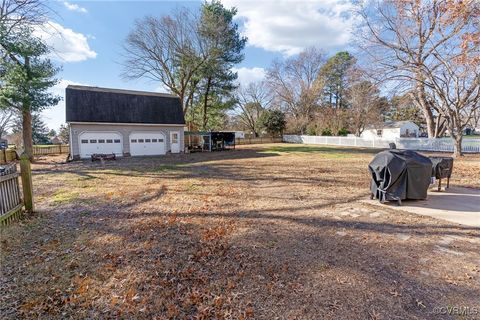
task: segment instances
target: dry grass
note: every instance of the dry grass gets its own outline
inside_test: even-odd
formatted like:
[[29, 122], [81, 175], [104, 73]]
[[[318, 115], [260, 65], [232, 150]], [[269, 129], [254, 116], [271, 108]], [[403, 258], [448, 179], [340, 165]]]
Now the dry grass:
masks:
[[[53, 318], [236, 319], [248, 318], [277, 319], [436, 319], [451, 316], [435, 314], [434, 308], [452, 306], [480, 307], [478, 297], [480, 290], [480, 231], [425, 217], [373, 208], [359, 202], [368, 195], [368, 163], [372, 157], [372, 151], [278, 144], [247, 147], [229, 152], [166, 156], [161, 158], [130, 158], [102, 164], [88, 162], [60, 163], [61, 158], [47, 158], [34, 165], [34, 182], [38, 212], [36, 216], [5, 229], [1, 237], [2, 266], [0, 312], [2, 318]], [[455, 162], [453, 184], [480, 188], [479, 166], [480, 156], [470, 156]]]

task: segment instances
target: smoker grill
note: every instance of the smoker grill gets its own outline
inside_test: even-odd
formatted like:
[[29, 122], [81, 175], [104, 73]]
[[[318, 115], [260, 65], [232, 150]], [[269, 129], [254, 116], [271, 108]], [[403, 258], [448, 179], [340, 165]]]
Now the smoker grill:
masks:
[[446, 188], [449, 188], [449, 182], [453, 169], [453, 158], [451, 157], [429, 157], [432, 162], [432, 177], [433, 177], [439, 180], [438, 187], [438, 191], [442, 190], [441, 189], [441, 180], [445, 178], [447, 179], [447, 184]]
[[426, 199], [427, 195], [427, 191], [431, 180], [432, 168], [432, 162], [430, 159], [410, 150], [397, 150], [393, 149], [379, 152], [370, 163], [369, 168], [372, 176], [371, 185], [371, 199], [375, 198], [382, 202], [391, 201], [397, 201], [400, 206], [402, 200], [409, 199]]

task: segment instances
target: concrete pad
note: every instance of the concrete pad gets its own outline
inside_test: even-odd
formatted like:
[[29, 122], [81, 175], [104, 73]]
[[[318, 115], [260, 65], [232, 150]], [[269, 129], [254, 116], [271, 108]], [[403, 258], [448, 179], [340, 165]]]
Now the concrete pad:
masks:
[[402, 234], [398, 233], [397, 235], [396, 233], [396, 237], [401, 240], [404, 241], [406, 241], [411, 238], [411, 236], [407, 234]]
[[439, 192], [430, 189], [426, 200], [403, 200], [401, 206], [397, 206], [395, 201], [382, 204], [377, 200], [364, 200], [365, 203], [381, 206], [387, 206], [392, 209], [404, 211], [421, 215], [424, 215], [464, 225], [475, 227], [480, 227], [480, 190], [476, 189], [463, 188], [459, 187], [450, 187], [448, 190]]

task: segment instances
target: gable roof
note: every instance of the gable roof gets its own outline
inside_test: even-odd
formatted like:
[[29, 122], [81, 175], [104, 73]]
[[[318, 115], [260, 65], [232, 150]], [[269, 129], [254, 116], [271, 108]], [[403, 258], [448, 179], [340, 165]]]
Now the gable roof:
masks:
[[138, 91], [93, 87], [74, 85], [69, 85], [66, 89], [66, 122], [121, 123], [169, 124], [185, 125], [182, 106], [179, 98], [173, 95], [159, 93]]
[[368, 129], [386, 129], [401, 128], [403, 125], [408, 124], [413, 124], [418, 127], [414, 122], [410, 121], [386, 121], [386, 122], [374, 125], [372, 125], [368, 126]]

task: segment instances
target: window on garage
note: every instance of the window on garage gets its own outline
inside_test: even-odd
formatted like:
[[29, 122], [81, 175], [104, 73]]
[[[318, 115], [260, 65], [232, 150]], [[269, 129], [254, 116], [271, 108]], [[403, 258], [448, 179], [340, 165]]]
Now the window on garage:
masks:
[[83, 140], [82, 138], [81, 143], [86, 144], [84, 143], [88, 143], [88, 140], [84, 139]]
[[136, 143], [138, 141], [135, 139], [131, 139], [131, 143]]
[[96, 139], [92, 139], [91, 138], [90, 143], [97, 143], [97, 140]]
[[155, 143], [157, 142], [157, 139], [152, 139], [152, 142]]
[[99, 138], [98, 143], [105, 143], [105, 139], [100, 139]]
[[138, 139], [139, 144], [140, 143], [144, 143], [144, 139]]
[[114, 139], [114, 143], [120, 143], [120, 139]]
[[112, 139], [108, 139], [107, 138], [106, 143], [113, 143], [113, 140]]
[[145, 139], [146, 144], [147, 143], [150, 143], [151, 141], [151, 139]]
[[164, 141], [164, 139], [158, 139], [158, 142], [163, 143]]

